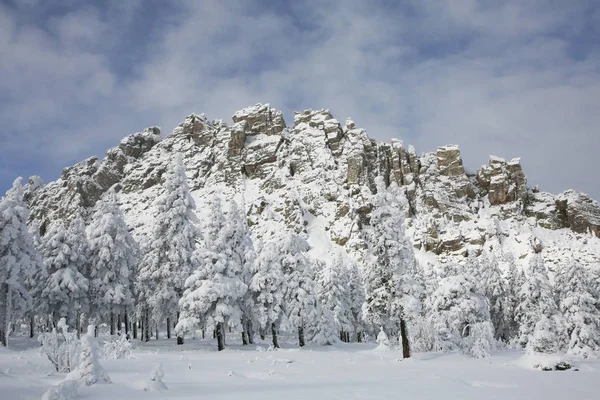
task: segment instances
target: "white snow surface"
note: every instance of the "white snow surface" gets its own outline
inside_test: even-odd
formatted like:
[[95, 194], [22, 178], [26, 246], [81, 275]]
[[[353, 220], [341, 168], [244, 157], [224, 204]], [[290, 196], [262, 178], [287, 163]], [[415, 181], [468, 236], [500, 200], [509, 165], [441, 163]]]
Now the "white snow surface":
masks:
[[[297, 348], [293, 346], [294, 338], [282, 339], [282, 350], [267, 351], [269, 341], [243, 347], [231, 337], [228, 349], [221, 352], [214, 351], [215, 343], [211, 340], [190, 340], [183, 346], [176, 346], [174, 340], [154, 340], [146, 344], [136, 343], [136, 349], [131, 358], [118, 360], [102, 360], [103, 365], [112, 378], [113, 384], [80, 387], [77, 399], [97, 400], [104, 399], [228, 399], [261, 400], [282, 399], [389, 399], [401, 396], [412, 400], [425, 399], [541, 399], [548, 400], [574, 398], [581, 400], [598, 398], [598, 376], [600, 361], [578, 361], [574, 363], [578, 370], [542, 372], [533, 368], [521, 351], [507, 350], [493, 353], [489, 359], [475, 359], [455, 353], [445, 354], [432, 353], [415, 355], [410, 359], [402, 360], [401, 352], [393, 350], [388, 352], [375, 351], [376, 344], [337, 344], [333, 346]], [[14, 338], [10, 349], [0, 349], [0, 398], [4, 400], [39, 400], [45, 391], [65, 380], [65, 374], [55, 374], [45, 358], [41, 356], [35, 343], [22, 338]], [[158, 363], [162, 364], [167, 391], [144, 391], [151, 370]]]

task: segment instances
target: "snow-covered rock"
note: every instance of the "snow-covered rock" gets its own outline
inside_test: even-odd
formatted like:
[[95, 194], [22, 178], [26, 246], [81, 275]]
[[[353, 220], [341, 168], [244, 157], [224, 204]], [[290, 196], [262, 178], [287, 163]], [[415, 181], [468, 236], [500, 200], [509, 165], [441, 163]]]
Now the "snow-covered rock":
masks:
[[[308, 110], [294, 115], [294, 126], [286, 126], [282, 113], [267, 105], [258, 104], [235, 113], [232, 126], [195, 114], [189, 116], [161, 141], [159, 128], [151, 128], [126, 138], [102, 158], [92, 157], [64, 170], [59, 179], [46, 185], [33, 177], [25, 189], [32, 219], [39, 221], [42, 232], [56, 219], [70, 219], [80, 211], [88, 219], [94, 205], [110, 187], [114, 188], [134, 237], [143, 244], [155, 215], [154, 200], [163, 193], [164, 176], [173, 153], [181, 153], [192, 196], [201, 218], [209, 198], [216, 191], [245, 205], [253, 237], [267, 239], [284, 230], [305, 236], [311, 246], [311, 254], [322, 256], [333, 250], [344, 250], [353, 261], [363, 262], [370, 222], [376, 177], [381, 176], [387, 184], [396, 182], [409, 201], [405, 206], [407, 233], [412, 240], [420, 264], [427, 268], [478, 255], [491, 246], [522, 268], [533, 254], [540, 252], [552, 273], [561, 268], [561, 259], [578, 257], [583, 268], [597, 268], [600, 262], [600, 205], [586, 195], [572, 191], [555, 196], [529, 188], [519, 159], [506, 160], [491, 156], [488, 164], [472, 175], [464, 170], [458, 145], [441, 146], [435, 153], [417, 154], [415, 148], [398, 140], [384, 143], [373, 140], [351, 120], [341, 123], [327, 110]], [[544, 246], [531, 246], [532, 237]]]

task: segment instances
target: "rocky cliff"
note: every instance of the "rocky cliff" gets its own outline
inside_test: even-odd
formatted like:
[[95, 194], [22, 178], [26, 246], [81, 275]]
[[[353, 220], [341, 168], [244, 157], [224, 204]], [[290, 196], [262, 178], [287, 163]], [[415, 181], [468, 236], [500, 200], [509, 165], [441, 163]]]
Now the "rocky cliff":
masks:
[[589, 266], [600, 266], [600, 205], [584, 194], [569, 190], [556, 196], [529, 188], [519, 159], [505, 160], [494, 156], [474, 174], [465, 172], [458, 145], [440, 146], [435, 153], [417, 154], [415, 148], [397, 140], [386, 143], [374, 141], [350, 119], [341, 124], [328, 110], [308, 110], [294, 115], [293, 127], [286, 126], [282, 113], [267, 105], [258, 104], [235, 113], [231, 127], [220, 120], [210, 121], [203, 115], [190, 115], [163, 140], [159, 129], [154, 127], [127, 137], [101, 159], [94, 157], [65, 169], [59, 179], [46, 185], [37, 178], [30, 178], [26, 196], [32, 210], [32, 218], [39, 220], [42, 232], [50, 221], [59, 218], [69, 219], [79, 211], [86, 215], [109, 187], [117, 189], [127, 220], [137, 238], [143, 241], [153, 218], [153, 200], [161, 191], [162, 176], [175, 151], [183, 154], [191, 189], [198, 204], [198, 215], [202, 218], [205, 201], [214, 193], [244, 202], [251, 227], [256, 238], [266, 237], [283, 228], [307, 235], [314, 256], [326, 258], [330, 249], [340, 246], [360, 261], [366, 248], [364, 234], [368, 231], [375, 177], [382, 175], [387, 183], [396, 182], [406, 193], [407, 230], [412, 237], [418, 258], [424, 266], [480, 254], [485, 245], [495, 249], [508, 259], [525, 261], [533, 252], [541, 252], [552, 269], [571, 257]]

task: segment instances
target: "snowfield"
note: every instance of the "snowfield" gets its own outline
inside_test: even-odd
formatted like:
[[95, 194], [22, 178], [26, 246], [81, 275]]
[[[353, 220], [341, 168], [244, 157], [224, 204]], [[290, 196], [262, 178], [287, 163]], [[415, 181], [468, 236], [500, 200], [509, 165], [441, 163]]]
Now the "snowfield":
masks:
[[[462, 399], [529, 399], [559, 400], [572, 399], [598, 399], [600, 395], [600, 361], [574, 361], [577, 370], [545, 372], [529, 368], [522, 360], [523, 352], [511, 350], [497, 352], [487, 359], [474, 359], [458, 353], [441, 354], [436, 353], [416, 354], [412, 359], [402, 360], [400, 351], [379, 351], [374, 344], [338, 344], [334, 346], [295, 348], [292, 339], [282, 341], [283, 349], [269, 351], [268, 340], [255, 345], [241, 346], [231, 335], [227, 349], [221, 352], [216, 352], [216, 342], [212, 340], [191, 340], [183, 346], [176, 346], [173, 339], [138, 343], [129, 358], [113, 360], [102, 359], [101, 363], [113, 383], [79, 387], [78, 399], [98, 400], [141, 399], [241, 399], [247, 400], [292, 399], [314, 400], [321, 399]], [[36, 342], [14, 337], [8, 349], [0, 349], [0, 400], [39, 400], [47, 389], [65, 379], [66, 374], [57, 374], [44, 356], [40, 355]], [[152, 371], [158, 363], [162, 364], [167, 391], [146, 391]]]

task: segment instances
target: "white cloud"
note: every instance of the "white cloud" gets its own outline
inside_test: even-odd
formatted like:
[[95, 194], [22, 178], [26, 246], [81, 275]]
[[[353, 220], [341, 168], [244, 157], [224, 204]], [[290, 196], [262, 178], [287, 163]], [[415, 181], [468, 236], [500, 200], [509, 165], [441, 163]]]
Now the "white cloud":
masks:
[[[310, 2], [295, 2], [286, 10], [267, 8], [259, 1], [234, 5], [218, 1], [175, 1], [179, 11], [155, 30], [148, 55], [133, 70], [133, 76], [121, 82], [109, 59], [110, 48], [102, 43], [118, 40], [118, 27], [135, 17], [138, 4], [121, 11], [126, 16], [117, 23], [93, 9], [83, 9], [51, 20], [53, 35], [30, 26], [17, 28], [9, 13], [0, 12], [0, 51], [12, 57], [0, 59], [0, 73], [11, 78], [0, 83], [9, 100], [0, 117], [26, 136], [8, 144], [14, 148], [50, 142], [40, 125], [52, 132], [53, 145], [43, 148], [52, 157], [80, 158], [93, 150], [100, 154], [120, 137], [145, 125], [160, 124], [167, 132], [191, 112], [205, 112], [209, 117], [228, 119], [236, 109], [258, 102], [267, 102], [284, 110], [289, 124], [294, 110], [327, 107], [341, 120], [350, 115], [376, 139], [399, 137], [417, 146], [417, 151], [431, 151], [441, 144], [458, 143], [471, 170], [486, 162], [488, 153], [508, 157], [521, 156], [531, 183], [555, 192], [574, 187], [600, 197], [599, 179], [592, 170], [600, 144], [600, 117], [595, 110], [600, 93], [600, 56], [597, 48], [576, 49], [584, 25], [581, 18], [599, 18], [592, 2], [532, 1], [497, 2], [466, 0], [447, 2], [424, 0], [380, 7], [372, 2], [329, 0], [314, 8]], [[570, 57], [572, 50], [583, 52], [584, 57]], [[31, 121], [32, 113], [42, 119]], [[114, 8], [111, 16], [121, 13]]]

